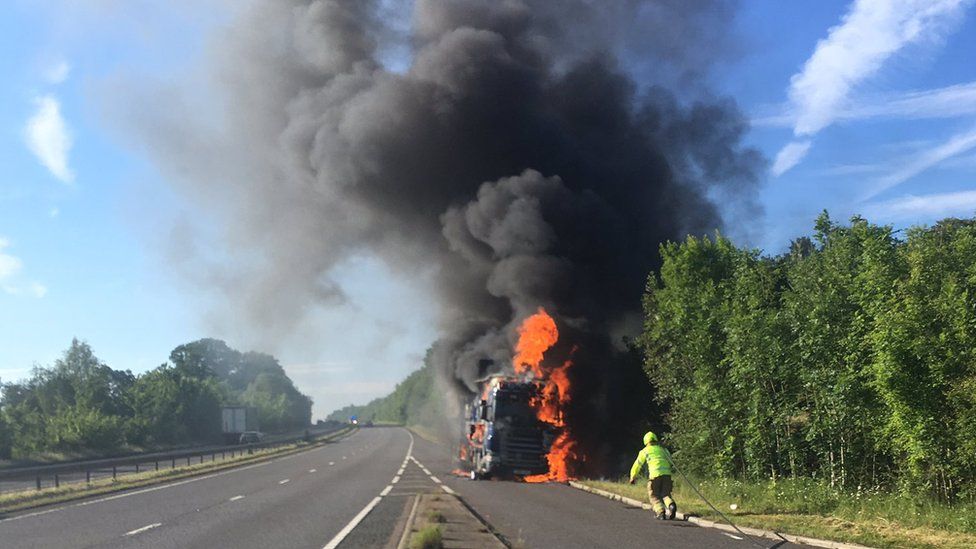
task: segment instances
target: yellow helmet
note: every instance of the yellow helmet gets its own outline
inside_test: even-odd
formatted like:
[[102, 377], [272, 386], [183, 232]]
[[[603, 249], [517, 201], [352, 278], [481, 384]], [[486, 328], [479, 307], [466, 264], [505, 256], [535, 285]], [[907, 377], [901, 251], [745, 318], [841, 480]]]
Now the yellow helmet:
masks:
[[658, 439], [657, 435], [653, 432], [648, 431], [644, 436], [643, 439], [644, 444], [647, 445], [651, 443], [652, 442], [656, 442]]

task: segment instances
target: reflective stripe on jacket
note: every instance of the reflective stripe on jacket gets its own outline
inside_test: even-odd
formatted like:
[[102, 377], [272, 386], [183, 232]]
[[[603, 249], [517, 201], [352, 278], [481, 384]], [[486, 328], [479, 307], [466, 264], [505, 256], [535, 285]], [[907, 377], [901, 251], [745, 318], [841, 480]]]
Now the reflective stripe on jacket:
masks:
[[641, 467], [646, 463], [648, 471], [649, 478], [652, 479], [665, 475], [671, 475], [671, 457], [667, 449], [660, 445], [655, 444], [646, 446], [641, 449], [631, 469], [630, 478], [632, 479], [636, 477]]

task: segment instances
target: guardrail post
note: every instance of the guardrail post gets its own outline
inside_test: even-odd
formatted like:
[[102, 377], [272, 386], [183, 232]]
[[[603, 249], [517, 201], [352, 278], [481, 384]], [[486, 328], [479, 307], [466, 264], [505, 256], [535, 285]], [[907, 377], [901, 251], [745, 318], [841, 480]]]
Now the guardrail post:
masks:
[[212, 453], [212, 462], [215, 461], [215, 453], [216, 452]]
[[175, 468], [176, 467], [175, 462], [176, 461], [175, 458], [172, 459], [171, 468]]
[[201, 454], [200, 457], [200, 462], [201, 464], [204, 463], [204, 454]]
[[39, 473], [36, 477], [36, 488], [37, 490], [41, 490], [41, 481]]
[[155, 471], [158, 471], [159, 469], [159, 462], [157, 459], [155, 462]]
[[140, 472], [140, 468], [138, 463], [136, 463], [135, 466], [135, 473], [139, 473]]
[[112, 470], [112, 476], [113, 480], [116, 480], [117, 476], [117, 467], [113, 465]]
[[186, 461], [187, 466], [190, 466], [191, 464], [191, 457], [189, 456], [187, 456]]
[[86, 484], [89, 485], [91, 484], [91, 471], [86, 469]]
[[55, 488], [59, 488], [60, 485], [59, 480], [59, 476], [56, 472], [54, 475], [54, 480]]

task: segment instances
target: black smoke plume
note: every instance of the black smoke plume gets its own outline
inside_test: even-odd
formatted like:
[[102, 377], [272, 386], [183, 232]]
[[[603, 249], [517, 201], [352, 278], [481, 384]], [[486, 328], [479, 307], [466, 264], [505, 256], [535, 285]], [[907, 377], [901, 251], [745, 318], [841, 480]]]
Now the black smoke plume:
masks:
[[[593, 470], [606, 470], [618, 447], [640, 446], [631, 436], [642, 426], [618, 427], [651, 403], [638, 363], [620, 341], [640, 329], [640, 296], [661, 242], [723, 226], [716, 199], [750, 208], [763, 159], [740, 143], [747, 126], [731, 100], [710, 98], [705, 90], [709, 65], [729, 42], [725, 31], [732, 8], [721, 1], [465, 0], [418, 0], [411, 5], [361, 0], [277, 0], [257, 3], [231, 26], [214, 51], [220, 106], [203, 120], [173, 116], [151, 122], [150, 147], [193, 199], [229, 210], [232, 220], [229, 250], [247, 250], [246, 271], [219, 281], [254, 323], [287, 331], [309, 304], [341, 301], [343, 292], [330, 279], [331, 268], [351, 254], [369, 251], [406, 276], [435, 270], [441, 334], [433, 355], [444, 379], [462, 393], [474, 390], [490, 358], [498, 369], [510, 363], [516, 323], [542, 305], [557, 319], [563, 334], [559, 355], [575, 344], [574, 405], [569, 415]], [[386, 66], [391, 57], [406, 68], [393, 71]], [[641, 86], [636, 85], [632, 65], [639, 68]], [[390, 24], [396, 17], [409, 17], [409, 23]]]

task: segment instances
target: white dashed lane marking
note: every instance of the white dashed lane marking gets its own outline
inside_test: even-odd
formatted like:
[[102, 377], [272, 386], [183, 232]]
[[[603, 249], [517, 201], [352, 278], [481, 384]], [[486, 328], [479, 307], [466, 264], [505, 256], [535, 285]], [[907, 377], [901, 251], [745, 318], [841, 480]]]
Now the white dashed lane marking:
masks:
[[[363, 509], [333, 538], [329, 542], [323, 549], [335, 549], [347, 537], [384, 497], [388, 495], [392, 489], [394, 484], [400, 479], [398, 475], [390, 484], [386, 486], [380, 494], [376, 497]], [[412, 449], [414, 445], [414, 436], [408, 431], [410, 438], [410, 443], [402, 466], [405, 467], [409, 459], [411, 459]], [[341, 459], [347, 459], [344, 455]]]
[[160, 526], [163, 524], [161, 523], [155, 523], [130, 531], [125, 533], [126, 536], [130, 536], [138, 534]]
[[242, 495], [237, 495], [235, 496], [228, 499], [230, 500], [227, 500], [231, 502], [240, 500], [244, 498], [246, 496]]
[[291, 479], [284, 479], [280, 481], [279, 480], [278, 484], [281, 485], [285, 484], [291, 481], [289, 480]]
[[315, 468], [309, 470], [309, 473], [313, 473], [317, 472], [317, 469], [313, 469]]

